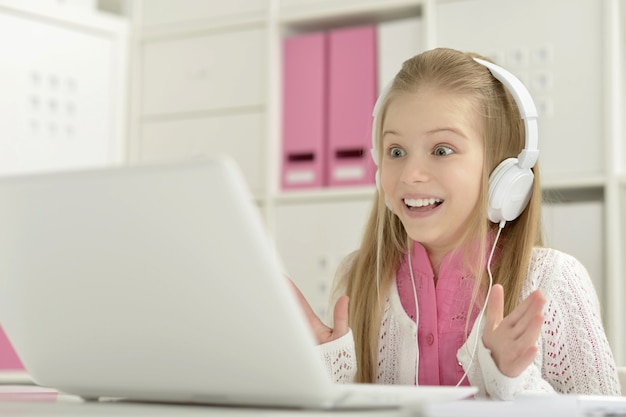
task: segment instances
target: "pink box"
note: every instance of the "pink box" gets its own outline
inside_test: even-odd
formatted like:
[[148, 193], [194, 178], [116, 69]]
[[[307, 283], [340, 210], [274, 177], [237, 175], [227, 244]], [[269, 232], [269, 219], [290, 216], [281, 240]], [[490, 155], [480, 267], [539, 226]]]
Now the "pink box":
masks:
[[0, 371], [13, 370], [23, 370], [24, 368], [22, 363], [5, 334], [1, 326], [0, 327]]
[[283, 139], [281, 185], [283, 189], [320, 187], [326, 184], [325, 154], [327, 129], [327, 34], [322, 32], [286, 38], [283, 43]]
[[327, 156], [328, 164], [328, 184], [332, 186], [345, 185], [372, 184], [375, 182], [375, 167], [370, 156], [371, 140], [372, 111], [377, 95], [376, 26], [370, 25], [332, 30], [329, 34], [329, 127]]

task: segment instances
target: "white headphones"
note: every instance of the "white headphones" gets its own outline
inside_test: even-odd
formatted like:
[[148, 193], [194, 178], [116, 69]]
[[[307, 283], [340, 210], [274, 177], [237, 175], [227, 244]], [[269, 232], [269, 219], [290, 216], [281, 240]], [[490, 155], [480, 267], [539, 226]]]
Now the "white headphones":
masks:
[[[531, 197], [534, 179], [534, 175], [531, 169], [537, 161], [539, 152], [538, 145], [537, 111], [533, 100], [527, 89], [520, 80], [508, 71], [501, 67], [485, 60], [474, 58], [476, 62], [488, 68], [493, 76], [502, 83], [512, 95], [518, 107], [525, 126], [525, 147], [516, 158], [508, 158], [501, 162], [492, 172], [489, 178], [488, 211], [488, 217], [490, 221], [503, 225], [503, 222], [514, 220], [523, 212]], [[372, 147], [371, 152], [375, 165], [379, 165], [376, 143], [376, 130], [379, 108], [389, 92], [392, 83], [389, 83], [378, 98], [373, 110]], [[380, 191], [379, 171], [376, 171], [376, 184]]]

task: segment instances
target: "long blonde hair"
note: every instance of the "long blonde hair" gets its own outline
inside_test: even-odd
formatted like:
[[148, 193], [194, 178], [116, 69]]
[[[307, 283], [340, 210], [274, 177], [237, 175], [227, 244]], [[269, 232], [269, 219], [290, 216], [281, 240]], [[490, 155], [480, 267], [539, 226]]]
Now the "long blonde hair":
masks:
[[[494, 234], [498, 226], [487, 219], [488, 176], [503, 159], [517, 156], [524, 146], [524, 125], [514, 100], [504, 86], [491, 75], [488, 69], [474, 61], [473, 57], [485, 58], [475, 54], [440, 48], [422, 53], [404, 62], [380, 108], [375, 128], [377, 153], [382, 156], [381, 133], [387, 107], [398, 93], [415, 92], [424, 87], [433, 88], [469, 97], [476, 105], [476, 115], [481, 118], [485, 144], [483, 177], [478, 206], [457, 250], [464, 250], [464, 257], [475, 277], [476, 286], [474, 294], [488, 286], [489, 279], [485, 270], [487, 246], [491, 244], [490, 235]], [[359, 250], [355, 254], [344, 276], [346, 292], [350, 297], [350, 327], [354, 333], [358, 367], [356, 382], [376, 382], [379, 330], [385, 298], [403, 256], [409, 248], [410, 240], [399, 218], [386, 207], [382, 193], [377, 191]], [[539, 179], [538, 164], [533, 167], [535, 179], [529, 204], [520, 216], [506, 225], [498, 242], [498, 256], [492, 263], [494, 282], [502, 284], [505, 291], [504, 314], [510, 313], [518, 303], [533, 247], [541, 245], [540, 220], [541, 193]]]

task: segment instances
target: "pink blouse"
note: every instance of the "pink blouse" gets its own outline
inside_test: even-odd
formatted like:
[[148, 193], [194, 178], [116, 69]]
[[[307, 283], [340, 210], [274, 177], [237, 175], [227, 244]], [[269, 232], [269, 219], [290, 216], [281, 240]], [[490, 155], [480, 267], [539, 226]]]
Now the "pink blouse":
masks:
[[[425, 248], [415, 241], [411, 264], [412, 265], [418, 303], [418, 342], [419, 362], [418, 385], [456, 385], [465, 373], [456, 356], [458, 351], [465, 342], [466, 324], [469, 333], [480, 310], [474, 306], [468, 325], [466, 319], [475, 278], [464, 270], [462, 254], [455, 255], [447, 254], [442, 261], [439, 271], [437, 283], [435, 286], [433, 270]], [[396, 273], [396, 279], [399, 296], [405, 312], [415, 321], [416, 317], [416, 310], [409, 266], [406, 255]], [[461, 385], [470, 385], [466, 377]]]

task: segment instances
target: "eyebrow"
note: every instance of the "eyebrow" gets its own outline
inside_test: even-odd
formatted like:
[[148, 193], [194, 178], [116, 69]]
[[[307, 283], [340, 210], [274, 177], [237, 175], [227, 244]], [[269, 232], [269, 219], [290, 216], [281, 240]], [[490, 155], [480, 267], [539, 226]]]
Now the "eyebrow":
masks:
[[425, 133], [430, 134], [434, 134], [442, 132], [451, 132], [455, 134], [464, 138], [468, 137], [461, 131], [453, 127], [441, 127], [439, 128], [435, 128], [430, 130]]
[[[429, 135], [430, 135], [443, 132], [451, 132], [463, 138], [467, 138], [468, 137], [459, 130], [453, 127], [439, 127], [426, 131], [425, 133]], [[388, 134], [395, 135], [399, 135], [398, 131], [392, 130], [386, 130], [382, 132], [382, 137], [384, 137]]]
[[384, 131], [383, 131], [381, 136], [383, 137], [387, 135], [387, 134], [398, 135], [400, 134], [396, 131], [392, 130], [386, 130]]

